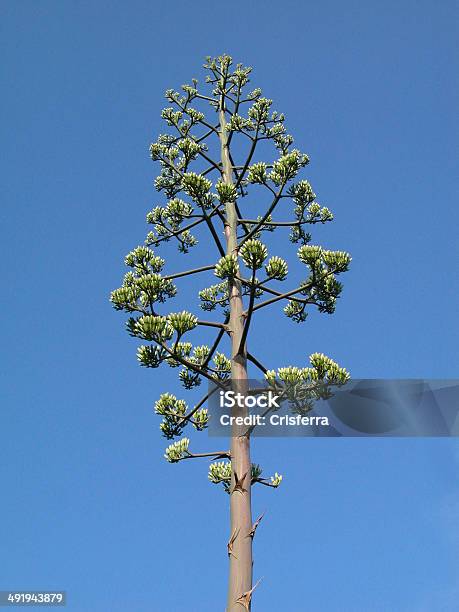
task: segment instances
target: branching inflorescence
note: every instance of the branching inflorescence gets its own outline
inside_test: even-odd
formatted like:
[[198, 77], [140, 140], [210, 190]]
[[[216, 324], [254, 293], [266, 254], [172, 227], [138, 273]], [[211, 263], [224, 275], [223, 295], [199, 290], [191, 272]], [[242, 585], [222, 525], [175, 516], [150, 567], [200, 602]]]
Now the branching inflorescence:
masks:
[[[311, 355], [309, 367], [286, 367], [270, 371], [246, 349], [248, 334], [258, 311], [272, 305], [280, 307], [288, 318], [297, 323], [305, 321], [310, 308], [333, 314], [342, 286], [337, 277], [348, 269], [351, 258], [347, 252], [327, 250], [312, 244], [308, 226], [329, 223], [333, 218], [331, 211], [318, 203], [310, 182], [297, 176], [309, 162], [308, 156], [293, 146], [293, 138], [286, 132], [284, 115], [272, 110], [272, 101], [262, 96], [261, 89], [249, 89], [250, 68], [234, 64], [228, 55], [209, 59], [205, 63], [207, 91], [198, 90], [198, 80], [182, 86], [181, 91], [169, 90], [165, 93], [169, 104], [161, 113], [168, 129], [150, 147], [151, 159], [161, 165], [155, 188], [165, 200], [146, 215], [151, 228], [143, 246], [138, 246], [126, 256], [125, 262], [129, 269], [120, 288], [111, 293], [112, 306], [128, 313], [127, 332], [144, 342], [138, 349], [138, 360], [143, 367], [156, 368], [164, 364], [177, 369], [180, 382], [187, 389], [194, 389], [204, 379], [217, 385], [240, 376], [239, 365], [247, 372], [247, 359], [262, 371], [268, 385], [288, 392], [286, 385], [321, 383], [326, 386], [344, 384], [349, 374], [329, 358], [319, 353]], [[215, 458], [209, 469], [210, 482], [222, 485], [228, 493], [242, 493], [254, 482], [277, 487], [283, 478], [277, 473], [269, 479], [262, 478], [261, 467], [251, 462], [251, 476], [239, 473], [233, 450], [193, 454], [189, 449], [189, 438], [181, 437], [187, 426], [202, 432], [208, 425], [207, 394], [192, 408], [170, 393], [163, 393], [155, 403], [155, 412], [162, 418], [161, 433], [172, 441], [164, 456], [171, 463], [198, 457]], [[179, 279], [189, 276], [207, 276], [215, 278], [198, 292], [200, 311], [220, 314], [220, 319], [204, 320], [198, 311], [167, 312], [164, 304], [176, 295]], [[199, 245], [198, 235], [203, 228], [207, 230], [203, 266], [181, 272], [164, 272], [165, 260], [156, 253], [164, 242], [175, 242], [180, 252], [185, 254]], [[262, 236], [289, 230], [289, 240], [296, 246], [298, 259], [304, 270], [302, 277], [284, 291], [277, 283], [285, 283], [289, 276], [287, 261], [280, 254], [270, 254]], [[207, 345], [195, 340], [203, 327], [215, 329], [215, 338]], [[226, 337], [231, 339], [231, 352], [227, 357], [219, 348]], [[209, 240], [214, 247], [215, 255], [209, 259]], [[310, 409], [308, 402], [296, 407], [298, 411]], [[256, 194], [257, 209], [251, 199], [252, 189]], [[260, 160], [260, 154], [271, 155], [267, 161]], [[251, 585], [241, 582], [247, 594]], [[283, 213], [277, 221], [278, 209]]]

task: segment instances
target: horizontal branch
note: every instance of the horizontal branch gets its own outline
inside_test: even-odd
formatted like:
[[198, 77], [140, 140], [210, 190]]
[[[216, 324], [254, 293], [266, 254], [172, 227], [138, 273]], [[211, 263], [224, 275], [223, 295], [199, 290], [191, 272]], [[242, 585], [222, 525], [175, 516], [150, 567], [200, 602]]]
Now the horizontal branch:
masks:
[[[297, 293], [310, 289], [314, 286], [315, 282], [313, 278], [313, 280], [307, 283], [300, 286], [295, 289], [288, 292], [277, 295], [277, 296], [260, 303], [253, 307], [253, 312], [265, 306], [269, 305], [278, 301], [282, 299], [289, 298]], [[316, 301], [311, 299], [301, 300], [298, 298], [292, 298], [292, 300], [299, 301], [306, 304], [318, 305]], [[323, 279], [328, 277], [336, 272], [336, 270], [329, 270], [323, 277]], [[271, 290], [266, 290], [269, 292]]]
[[220, 328], [223, 332], [227, 330], [228, 328], [226, 324], [217, 322], [201, 320], [198, 320], [198, 325], [212, 327]]
[[256, 479], [252, 481], [252, 484], [257, 483], [262, 484], [262, 485], [274, 488], [278, 488], [278, 485], [274, 485], [270, 482], [265, 479]]
[[[266, 286], [265, 283], [273, 279], [268, 277], [268, 278], [261, 282], [255, 284], [255, 288], [271, 294], [276, 296], [283, 297], [284, 295], [283, 293], [273, 289]], [[306, 304], [310, 304], [310, 301], [306, 299], [294, 297], [284, 298], [293, 301]], [[239, 280], [246, 286], [251, 286], [251, 282], [249, 280], [239, 277], [235, 277]]]
[[197, 273], [205, 271], [213, 270], [215, 267], [215, 265], [207, 265], [209, 266], [204, 266], [199, 268], [193, 269], [186, 271], [177, 273], [163, 277], [164, 279], [169, 280], [194, 274]]
[[[301, 221], [283, 222], [273, 222], [265, 221], [263, 225], [275, 226], [279, 226], [292, 227], [307, 223], [306, 221], [302, 222]], [[238, 219], [238, 222], [242, 224], [242, 223], [249, 224], [257, 224], [261, 221], [257, 219]]]
[[230, 460], [231, 456], [229, 451], [216, 451], [218, 452], [204, 453], [200, 453], [196, 454], [190, 453], [179, 460], [182, 460], [196, 458], [201, 458], [210, 457], [214, 459], [221, 459], [226, 458]]
[[259, 309], [266, 306], [276, 302], [282, 299], [288, 298], [312, 286], [312, 282], [308, 285], [302, 285], [288, 292], [279, 295], [264, 301], [260, 303], [253, 307], [252, 311], [254, 312]]

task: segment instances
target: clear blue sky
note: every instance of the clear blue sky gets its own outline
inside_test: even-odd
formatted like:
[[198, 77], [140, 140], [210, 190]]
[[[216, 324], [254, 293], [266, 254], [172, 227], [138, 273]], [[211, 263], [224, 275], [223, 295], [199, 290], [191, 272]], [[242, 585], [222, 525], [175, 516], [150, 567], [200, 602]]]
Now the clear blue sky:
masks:
[[[206, 479], [206, 463], [166, 464], [152, 404], [162, 390], [181, 392], [173, 373], [144, 370], [135, 363], [135, 342], [123, 331], [123, 316], [110, 309], [108, 292], [120, 284], [125, 253], [145, 239], [145, 213], [159, 201], [151, 183], [157, 170], [148, 157], [148, 145], [164, 127], [159, 118], [164, 90], [199, 76], [203, 57], [224, 52], [255, 68], [253, 79], [286, 115], [288, 127], [312, 161], [306, 173], [320, 199], [334, 211], [336, 221], [313, 235], [329, 248], [350, 250], [354, 260], [335, 316], [312, 316], [302, 328], [286, 320], [272, 325], [269, 334], [257, 326], [252, 344], [271, 366], [302, 364], [312, 351], [325, 352], [347, 367], [354, 377], [457, 378], [458, 315], [457, 232], [458, 52], [458, 10], [454, 1], [242, 2], [48, 1], [1, 1], [2, 233], [2, 438], [0, 528], [0, 589], [67, 589], [72, 612], [223, 611], [226, 586], [227, 497]], [[280, 471], [286, 478], [280, 490], [255, 490], [254, 512], [268, 511], [255, 541], [255, 577], [265, 577], [253, 600], [262, 612], [452, 611], [457, 609], [459, 556], [459, 456], [456, 440], [278, 439], [255, 441], [253, 457], [269, 472]], [[174, 255], [169, 267], [188, 267]]]

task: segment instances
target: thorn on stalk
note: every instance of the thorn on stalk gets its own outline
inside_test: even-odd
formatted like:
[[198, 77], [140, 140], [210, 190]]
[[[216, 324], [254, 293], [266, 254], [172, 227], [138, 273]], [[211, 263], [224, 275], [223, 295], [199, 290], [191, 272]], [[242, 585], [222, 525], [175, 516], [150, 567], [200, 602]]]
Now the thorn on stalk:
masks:
[[247, 490], [247, 489], [243, 487], [243, 483], [248, 473], [247, 471], [239, 480], [237, 473], [235, 472], [234, 471], [235, 480], [235, 484], [234, 488], [232, 492], [233, 494], [235, 491], [239, 491], [242, 494], [248, 491]]
[[233, 550], [233, 546], [236, 539], [239, 533], [240, 529], [241, 528], [235, 528], [231, 537], [227, 544], [228, 556], [229, 558], [232, 554], [236, 560], [237, 558], [235, 554], [234, 556]]
[[248, 534], [247, 533], [247, 537], [251, 537], [253, 540], [253, 538], [258, 527], [265, 514], [265, 512], [263, 512], [256, 520], [252, 526], [252, 527]]
[[254, 586], [248, 591], [242, 594], [235, 602], [241, 605], [249, 612], [253, 593], [260, 583], [262, 579], [260, 578]]

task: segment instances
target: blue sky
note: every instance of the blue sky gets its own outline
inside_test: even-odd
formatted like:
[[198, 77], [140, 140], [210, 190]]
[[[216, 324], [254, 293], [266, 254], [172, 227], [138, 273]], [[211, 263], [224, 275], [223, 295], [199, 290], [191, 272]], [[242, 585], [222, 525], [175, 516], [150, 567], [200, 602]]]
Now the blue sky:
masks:
[[[164, 128], [159, 117], [165, 90], [201, 76], [203, 57], [226, 52], [254, 69], [253, 80], [286, 116], [289, 130], [312, 161], [305, 173], [322, 202], [335, 213], [335, 222], [313, 233], [314, 240], [330, 248], [349, 250], [354, 260], [334, 316], [314, 315], [300, 328], [273, 310], [255, 328], [251, 346], [272, 367], [304, 363], [311, 352], [325, 352], [347, 367], [354, 377], [457, 378], [457, 175], [458, 105], [457, 5], [450, 1], [289, 2], [175, 3], [101, 1], [25, 1], [1, 3], [2, 217], [2, 420], [0, 589], [67, 589], [70, 611], [172, 611], [213, 612], [224, 608], [226, 584], [227, 497], [206, 479], [207, 463], [166, 464], [152, 403], [164, 389], [182, 394], [173, 372], [144, 370], [135, 363], [135, 343], [123, 330], [123, 316], [111, 310], [107, 294], [121, 282], [124, 255], [146, 237], [145, 213], [161, 201], [152, 184], [157, 169], [148, 157], [148, 145]], [[343, 612], [456, 610], [458, 593], [458, 448], [455, 440], [399, 439], [255, 440], [253, 457], [269, 474], [276, 470], [286, 475], [280, 490], [255, 490], [254, 513], [267, 512], [255, 542], [254, 577], [265, 577], [254, 598], [254, 610]], [[170, 251], [169, 269], [187, 268], [189, 263]], [[205, 433], [198, 441], [204, 449], [208, 443]]]

